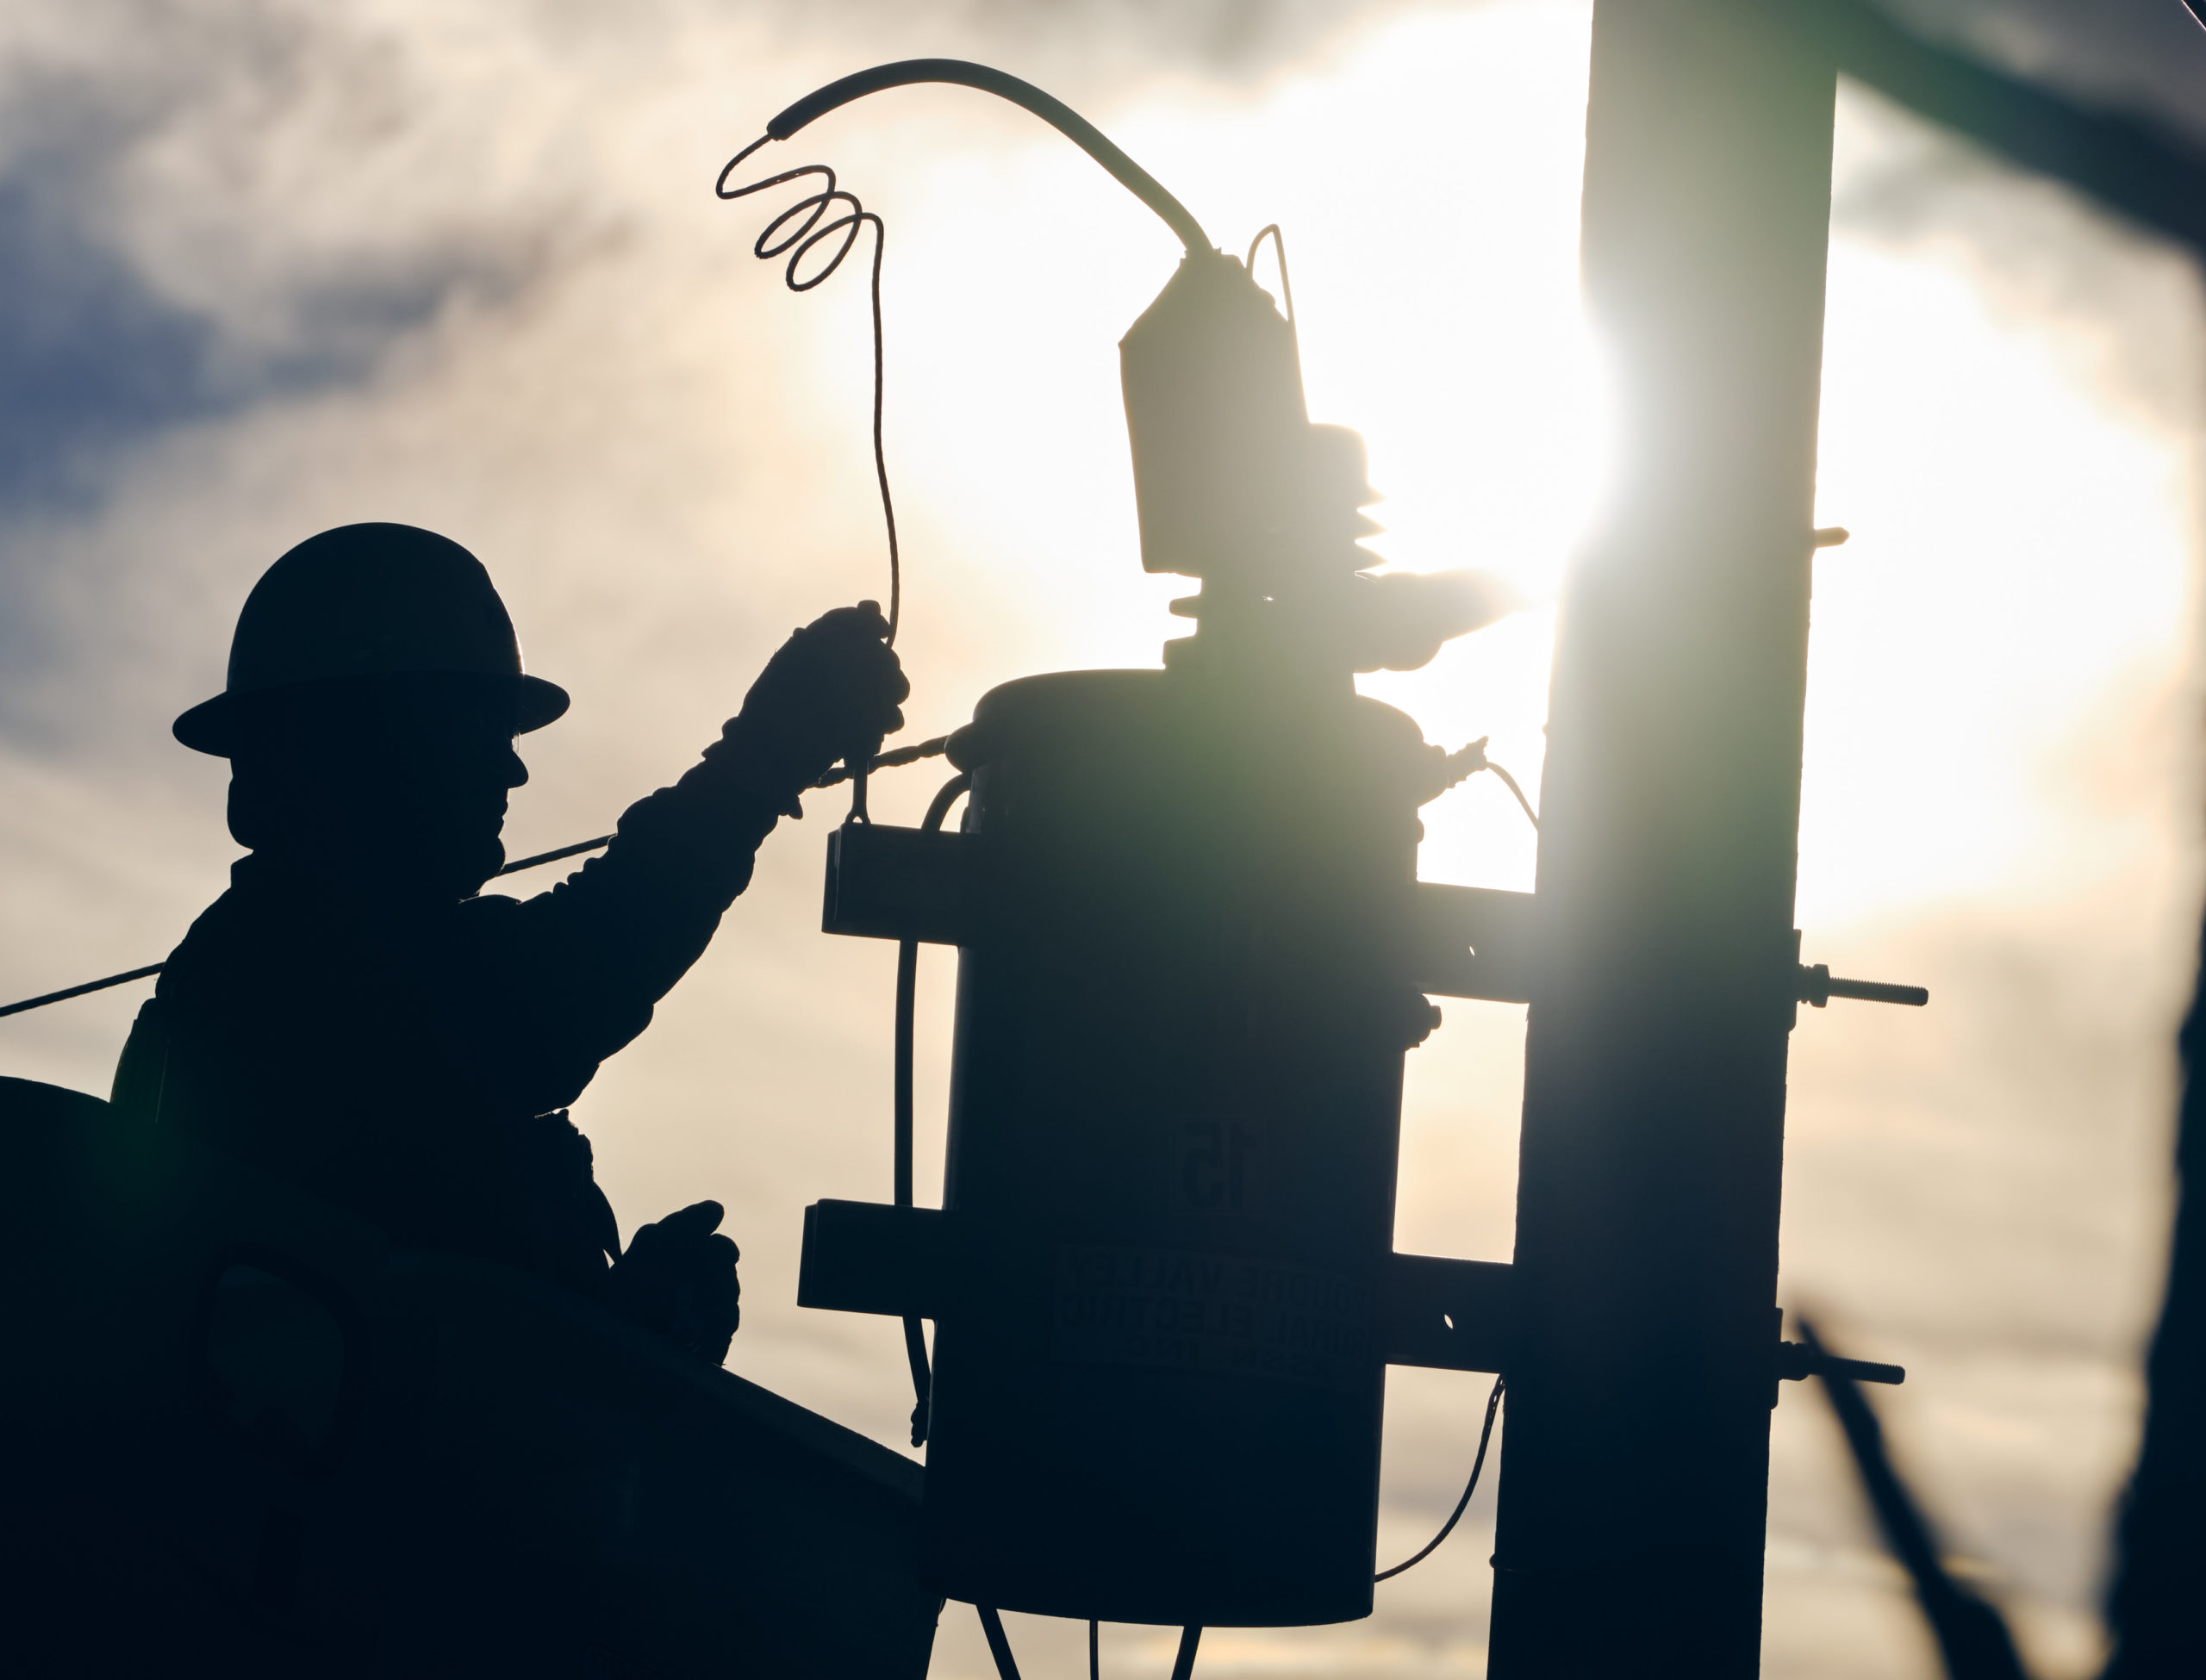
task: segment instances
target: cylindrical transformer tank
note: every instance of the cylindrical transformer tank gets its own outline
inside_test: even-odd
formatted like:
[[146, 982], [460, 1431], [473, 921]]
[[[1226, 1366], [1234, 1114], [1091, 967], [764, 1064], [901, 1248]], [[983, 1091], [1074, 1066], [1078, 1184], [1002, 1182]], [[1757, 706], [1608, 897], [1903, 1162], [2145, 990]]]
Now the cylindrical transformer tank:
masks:
[[1042, 1614], [1136, 1622], [1273, 1625], [1355, 1619], [1371, 1608], [1383, 1368], [1376, 1344], [1375, 1290], [1391, 1243], [1403, 1058], [1434, 1019], [1393, 952], [1436, 756], [1405, 715], [1352, 694], [1345, 676], [1300, 684], [1227, 680], [1190, 660], [1172, 669], [1061, 673], [1007, 683], [987, 695], [952, 754], [973, 775], [964, 826], [975, 870], [975, 919], [960, 957], [945, 1197], [964, 1257], [959, 1299], [938, 1316], [923, 1533], [931, 1580], [950, 1596]]

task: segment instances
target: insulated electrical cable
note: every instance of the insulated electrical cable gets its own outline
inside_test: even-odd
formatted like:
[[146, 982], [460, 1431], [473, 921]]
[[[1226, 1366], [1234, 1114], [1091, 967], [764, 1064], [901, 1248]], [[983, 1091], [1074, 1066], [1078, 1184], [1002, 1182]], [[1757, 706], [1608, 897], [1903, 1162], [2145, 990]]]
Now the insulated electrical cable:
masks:
[[[811, 786], [815, 788], [826, 788], [855, 778], [862, 787], [864, 777], [875, 770], [900, 767], [944, 754], [950, 738], [946, 734], [876, 756], [856, 775], [847, 765], [832, 768]], [[158, 962], [0, 1006], [1, 1018], [159, 974], [165, 965]], [[527, 856], [505, 864], [494, 879], [596, 849], [608, 844], [614, 836], [608, 834]], [[1537, 813], [1512, 775], [1481, 755], [1475, 768], [1492, 770], [1509, 789], [1536, 830], [1540, 826]], [[855, 804], [856, 813], [863, 818], [863, 796]]]
[[[0, 1018], [137, 980], [159, 974], [165, 967], [165, 961], [146, 966], [0, 1006]], [[614, 837], [609, 834], [549, 850], [507, 863], [495, 872], [494, 879], [605, 847]]]
[[[163, 961], [0, 1006], [0, 1018], [161, 973], [166, 965]], [[614, 837], [610, 833], [508, 862], [496, 871], [494, 879], [602, 848]]]
[[0, 1006], [0, 1017], [13, 1015], [159, 974], [165, 963], [155, 963]]
[[1455, 787], [1480, 771], [1492, 771], [1511, 792], [1536, 831], [1540, 828], [1538, 814], [1515, 779], [1506, 769], [1489, 758], [1485, 750], [1489, 738], [1482, 737], [1447, 756], [1445, 765], [1448, 775], [1443, 789]]
[[1424, 1560], [1449, 1538], [1465, 1512], [1477, 1486], [1486, 1455], [1493, 1426], [1505, 1391], [1505, 1378], [1498, 1375], [1487, 1401], [1479, 1443], [1467, 1484], [1453, 1511], [1434, 1538], [1406, 1561], [1374, 1575], [1374, 1584], [1399, 1575]]
[[784, 140], [824, 115], [863, 96], [892, 88], [924, 84], [962, 85], [993, 94], [1043, 119], [1075, 143], [1168, 225], [1191, 253], [1210, 250], [1211, 242], [1198, 221], [1175, 196], [1085, 118], [1038, 87], [985, 65], [950, 59], [922, 59], [893, 62], [856, 72], [818, 90], [786, 108], [767, 123], [767, 139]]
[[[918, 941], [907, 939], [899, 943], [894, 1009], [893, 1078], [893, 1199], [898, 1208], [913, 1206], [914, 1104], [913, 1077]], [[915, 1448], [926, 1444], [931, 1400], [931, 1371], [921, 1319], [913, 1316], [902, 1319], [904, 1340], [915, 1397], [910, 1427], [911, 1444]], [[963, 772], [946, 782], [932, 801], [919, 827], [925, 832], [939, 832], [952, 805], [970, 788], [971, 775]]]
[[1512, 794], [1536, 832], [1540, 826], [1538, 815], [1514, 777], [1503, 768], [1489, 760], [1485, 767], [1494, 774]]
[[[986, 65], [947, 58], [898, 61], [855, 73], [813, 91], [773, 117], [764, 134], [738, 152], [719, 172], [714, 196], [729, 202], [809, 177], [821, 177], [825, 185], [781, 211], [761, 231], [751, 249], [761, 261], [787, 258], [783, 280], [791, 291], [801, 293], [820, 285], [837, 271], [869, 225], [876, 238], [869, 286], [873, 346], [872, 444], [889, 553], [890, 589], [888, 644], [893, 647], [900, 622], [900, 556], [883, 439], [885, 372], [882, 292], [886, 224], [839, 185], [835, 171], [827, 165], [805, 165], [739, 187], [730, 188], [729, 177], [764, 146], [787, 140], [821, 115], [869, 94], [896, 87], [930, 83], [963, 85], [994, 94], [1037, 115], [1076, 144], [1166, 222], [1192, 253], [1211, 248], [1201, 226], [1176, 198], [1083, 117], [1038, 87]], [[808, 277], [802, 270], [807, 257], [832, 241], [832, 248]], [[861, 813], [864, 799], [862, 772], [854, 796]]]
[[[0, 1006], [0, 1018], [160, 974], [165, 963], [155, 963]], [[608, 833], [508, 862], [495, 873], [495, 879], [602, 848], [615, 837]], [[944, 753], [950, 737], [941, 736], [876, 756], [865, 767], [866, 775], [876, 769], [900, 767]], [[847, 766], [833, 768], [811, 786], [823, 789], [851, 779], [852, 774]]]
[[[744, 148], [722, 169], [714, 187], [717, 198], [733, 201], [807, 176], [823, 177], [826, 186], [787, 208], [770, 221], [753, 243], [753, 254], [762, 260], [773, 260], [788, 253], [784, 280], [790, 291], [801, 293], [819, 286], [837, 271], [868, 224], [876, 234], [869, 287], [873, 353], [872, 445], [888, 546], [890, 583], [888, 644], [894, 646], [900, 619], [900, 557], [883, 439], [884, 380], [883, 332], [881, 283], [885, 249], [885, 225], [878, 215], [865, 210], [857, 197], [838, 188], [834, 170], [824, 165], [807, 165], [731, 190], [727, 177], [755, 152], [777, 137], [770, 133]], [[839, 232], [844, 237], [815, 273], [805, 278], [800, 271], [807, 255]], [[823, 223], [821, 219], [837, 204], [847, 204], [848, 211]]]

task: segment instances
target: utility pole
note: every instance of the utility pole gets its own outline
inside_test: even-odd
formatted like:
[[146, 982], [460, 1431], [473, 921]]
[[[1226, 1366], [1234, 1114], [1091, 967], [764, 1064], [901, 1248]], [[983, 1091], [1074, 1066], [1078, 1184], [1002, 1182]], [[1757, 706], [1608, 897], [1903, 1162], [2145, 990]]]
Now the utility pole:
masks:
[[1584, 292], [1616, 393], [1621, 457], [1602, 522], [1567, 587], [1553, 684], [1537, 887], [1545, 961], [1529, 1027], [1514, 1273], [1523, 1318], [1501, 1469], [1491, 1670], [1495, 1680], [1568, 1676], [1749, 1677], [1758, 1670], [1787, 1036], [1793, 1012], [1793, 913], [1835, 72], [1787, 4], [1761, 0], [1598, 0], [1594, 17], [1582, 239]]

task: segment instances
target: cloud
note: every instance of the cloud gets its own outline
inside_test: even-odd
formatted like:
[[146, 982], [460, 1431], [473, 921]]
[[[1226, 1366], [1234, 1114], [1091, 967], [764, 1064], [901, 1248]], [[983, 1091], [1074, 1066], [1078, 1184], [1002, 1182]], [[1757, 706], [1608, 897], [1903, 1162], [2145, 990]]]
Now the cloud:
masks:
[[359, 109], [374, 40], [308, 11], [234, 4], [184, 15], [156, 4], [72, 8], [70, 27], [0, 48], [0, 720], [18, 747], [83, 740], [90, 707], [55, 701], [94, 625], [112, 629], [142, 560], [86, 542], [122, 482], [175, 440], [371, 381], [394, 352], [464, 299], [477, 307], [506, 308], [551, 264], [551, 212], [542, 202], [458, 204], [427, 184], [407, 215], [373, 215], [420, 148], [427, 90], [392, 84], [377, 114]]
[[[184, 28], [162, 7], [106, 8], [116, 50], [110, 73], [33, 53], [4, 63], [5, 135], [0, 138], [0, 277], [12, 303], [2, 335], [0, 499], [18, 508], [50, 496], [81, 501], [118, 451], [165, 429], [362, 378], [397, 338], [420, 327], [463, 287], [495, 296], [518, 285], [531, 252], [513, 215], [476, 215], [464, 233], [452, 227], [433, 190], [408, 216], [370, 221], [331, 240], [319, 197], [358, 198], [377, 163], [405, 149], [417, 113], [395, 88], [379, 124], [302, 121], [338, 85], [358, 76], [362, 42], [246, 7], [214, 14], [215, 28]], [[124, 46], [134, 28], [170, 49], [155, 55]], [[309, 165], [291, 173], [266, 167], [260, 151]], [[76, 56], [109, 34], [89, 30]], [[365, 141], [352, 155], [323, 140]]]
[[2206, 35], [2177, 0], [2092, 0], [2085, 6], [2071, 0], [1870, 0], [1916, 30], [2008, 72], [2050, 86], [2073, 100], [2140, 115], [2206, 147], [2206, 126], [2197, 92], [2206, 79]]
[[215, 324], [157, 296], [127, 259], [91, 236], [82, 211], [101, 186], [96, 146], [65, 145], [12, 160], [0, 178], [0, 285], [13, 302], [0, 323], [0, 499], [13, 506], [48, 499], [83, 502], [98, 464], [130, 440], [251, 399], [246, 391], [219, 389], [212, 375]]
[[[1835, 235], [1927, 257], [1968, 273], [1978, 296], [2010, 327], [2055, 330], [2053, 336], [2082, 376], [2159, 427], [2183, 427], [2195, 411], [2200, 350], [2185, 315], [2201, 285], [2197, 256], [2128, 222], [2064, 185], [2029, 174], [1864, 87], [1841, 84], [1841, 117], [1832, 219]], [[2171, 320], [2187, 321], [2184, 339], [2171, 345], [2165, 333]], [[2200, 32], [2202, 61], [2206, 59], [2206, 32]]]

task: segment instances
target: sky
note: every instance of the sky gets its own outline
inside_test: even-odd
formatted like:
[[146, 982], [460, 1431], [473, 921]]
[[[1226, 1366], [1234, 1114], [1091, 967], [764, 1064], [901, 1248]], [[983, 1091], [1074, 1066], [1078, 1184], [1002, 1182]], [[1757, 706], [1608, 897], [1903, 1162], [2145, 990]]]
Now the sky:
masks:
[[[1536, 800], [1555, 590], [1601, 489], [1600, 373], [1580, 322], [1574, 265], [1589, 9], [1577, 0], [1355, 7], [520, 5], [94, 3], [0, 18], [0, 998], [156, 961], [224, 883], [223, 767], [174, 745], [169, 719], [220, 686], [230, 624], [252, 579], [300, 538], [353, 519], [406, 520], [465, 542], [499, 580], [534, 669], [574, 693], [570, 716], [527, 740], [508, 849], [515, 856], [606, 830], [625, 803], [681, 773], [791, 625], [886, 585], [866, 437], [869, 340], [857, 271], [798, 298], [748, 253], [762, 201], [714, 202], [718, 167], [793, 97], [861, 65], [928, 51], [995, 61], [1080, 105], [1237, 250], [1266, 221], [1285, 226], [1313, 416], [1363, 432], [1391, 564], [1499, 569], [1531, 604], [1414, 674], [1366, 681], [1449, 749], [1482, 734]], [[1817, 520], [1855, 533], [1817, 562], [1798, 916], [1810, 961], [1932, 988], [1929, 1011], [1806, 1010], [1794, 1038], [1780, 1297], [1855, 1353], [1906, 1364], [1906, 1387], [1879, 1396], [1897, 1451], [2047, 1677], [2090, 1672], [2107, 1510], [2130, 1453], [2165, 1225], [2172, 1029], [2189, 990], [2200, 894], [2196, 609], [2206, 328], [2195, 271], [2169, 250], [1849, 87], [1841, 98]], [[1181, 582], [1139, 572], [1114, 345], [1174, 266], [1172, 236], [1071, 148], [1015, 110], [957, 90], [905, 90], [839, 113], [769, 153], [777, 166], [823, 159], [887, 221], [888, 445], [904, 537], [913, 737], [952, 728], [995, 682], [1054, 668], [1156, 664]], [[816, 931], [829, 793], [775, 836], [713, 949], [576, 1107], [625, 1229], [709, 1194], [743, 1245], [745, 1314], [732, 1368], [894, 1446], [910, 1402], [894, 1325], [794, 1306], [801, 1208], [821, 1197], [886, 1198], [892, 949]], [[1819, 1396], [1792, 1387], [1775, 1416], [1765, 1668], [1803, 1679], [1934, 1671], [1904, 1587], [1878, 1550]], [[1411, 1057], [1397, 1248], [1494, 1260], [1509, 1256], [1524, 1011], [1450, 1000], [1444, 1029]], [[1483, 1671], [1492, 1503], [1482, 1490], [1459, 1534], [1355, 1625], [1211, 1635], [1200, 1671], [1229, 1676], [1474, 1676]], [[1401, 1370], [1390, 1375], [1380, 1550], [1407, 1556], [1444, 1517], [1468, 1466], [1485, 1378]], [[0, 1021], [0, 1071], [103, 1092], [141, 988]], [[1529, 889], [1534, 836], [1501, 787], [1480, 777], [1426, 812], [1425, 879]], [[919, 1184], [939, 1185], [952, 956], [930, 950], [920, 976]], [[1073, 1672], [1081, 1630], [1013, 1617], [1028, 1673]], [[969, 1611], [949, 1609], [934, 1671], [950, 1680], [988, 1672]], [[1162, 1672], [1164, 1634], [1109, 1628], [1106, 1673]], [[876, 812], [913, 821], [936, 782], [924, 768], [877, 785]]]

